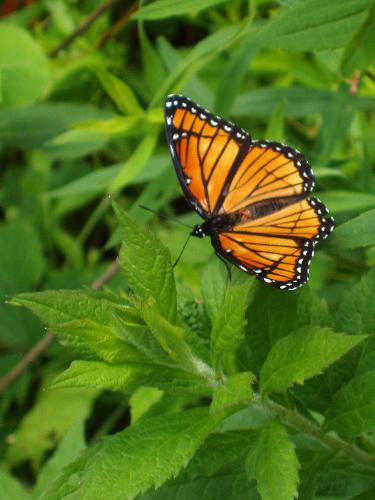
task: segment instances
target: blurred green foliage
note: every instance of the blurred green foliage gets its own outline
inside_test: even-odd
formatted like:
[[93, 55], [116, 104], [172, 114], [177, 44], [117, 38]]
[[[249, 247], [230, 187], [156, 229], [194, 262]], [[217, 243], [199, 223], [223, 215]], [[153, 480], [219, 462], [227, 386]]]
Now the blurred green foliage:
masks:
[[[42, 498], [70, 498], [251, 499], [293, 499], [329, 498], [372, 500], [375, 496], [374, 465], [360, 454], [374, 457], [375, 401], [375, 142], [375, 2], [371, 0], [163, 0], [143, 1], [5, 0], [0, 6], [0, 316], [0, 376], [5, 376], [43, 337], [46, 323], [59, 338], [42, 351], [3, 392], [0, 402], [0, 490], [7, 499]], [[214, 255], [209, 240], [191, 240], [173, 274], [170, 263], [178, 257], [189, 230], [140, 208], [140, 203], [191, 225], [200, 222], [182, 197], [164, 137], [163, 102], [169, 92], [180, 92], [249, 131], [253, 137], [280, 140], [304, 152], [317, 178], [317, 192], [334, 216], [338, 227], [313, 258], [310, 283], [297, 292], [283, 293], [235, 272], [229, 284], [226, 268]], [[121, 240], [121, 272], [110, 278], [102, 293], [86, 290], [117, 256]], [[311, 422], [323, 433], [334, 429], [341, 437], [330, 444], [307, 430]], [[269, 406], [259, 397], [257, 379], [266, 398], [273, 396]], [[348, 439], [349, 453], [340, 449], [340, 438]], [[17, 294], [13, 301], [36, 313], [4, 303]], [[111, 205], [116, 200], [117, 220]]]

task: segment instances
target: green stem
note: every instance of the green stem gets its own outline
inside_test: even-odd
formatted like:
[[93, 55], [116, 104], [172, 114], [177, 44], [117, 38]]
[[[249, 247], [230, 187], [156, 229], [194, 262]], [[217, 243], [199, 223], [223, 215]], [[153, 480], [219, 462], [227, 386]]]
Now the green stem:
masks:
[[100, 201], [100, 202], [96, 207], [87, 220], [78, 237], [79, 243], [83, 244], [86, 240], [97, 223], [103, 216], [107, 210], [110, 206], [114, 198], [113, 196], [107, 196]]
[[290, 410], [270, 400], [262, 400], [257, 394], [254, 399], [255, 405], [273, 416], [279, 416], [285, 424], [289, 427], [312, 437], [316, 439], [327, 448], [333, 451], [338, 455], [343, 456], [350, 460], [351, 462], [364, 464], [373, 468], [375, 467], [375, 456], [363, 451], [356, 446], [345, 441], [339, 437], [325, 432], [318, 426], [293, 410]]

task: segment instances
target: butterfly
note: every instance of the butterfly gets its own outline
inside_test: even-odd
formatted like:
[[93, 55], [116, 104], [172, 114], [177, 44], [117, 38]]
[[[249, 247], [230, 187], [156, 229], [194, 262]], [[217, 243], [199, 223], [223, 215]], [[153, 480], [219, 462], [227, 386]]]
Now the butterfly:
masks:
[[253, 140], [246, 131], [232, 123], [214, 115], [185, 96], [172, 94], [168, 96], [165, 103], [165, 119], [167, 139], [177, 175], [186, 198], [191, 207], [204, 219], [203, 223], [195, 226], [191, 234], [200, 238], [210, 235], [212, 244], [217, 254], [242, 270], [255, 275], [265, 282], [280, 289], [293, 290], [307, 282], [309, 275], [309, 267], [316, 243], [330, 234], [334, 227], [334, 221], [324, 204], [317, 197], [305, 198], [314, 188], [315, 179], [309, 164], [299, 151], [280, 143], [264, 140]]

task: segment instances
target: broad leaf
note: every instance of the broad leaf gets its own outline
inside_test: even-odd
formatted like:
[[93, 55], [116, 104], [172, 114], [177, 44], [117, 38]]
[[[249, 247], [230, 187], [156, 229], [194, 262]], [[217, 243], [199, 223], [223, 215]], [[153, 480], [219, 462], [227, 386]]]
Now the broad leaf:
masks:
[[141, 228], [134, 222], [116, 204], [114, 208], [121, 227], [123, 238], [120, 256], [121, 267], [126, 277], [129, 284], [133, 289], [139, 298], [146, 300], [151, 298], [155, 301], [160, 313], [168, 319], [173, 321], [176, 317], [176, 294], [175, 285], [170, 256], [168, 251], [151, 231]]
[[330, 244], [341, 249], [350, 249], [368, 246], [375, 244], [375, 209], [372, 209], [342, 224], [336, 228], [331, 239]]
[[353, 33], [366, 18], [366, 10], [369, 4], [369, 0], [347, 0], [343, 2], [339, 0], [332, 0], [328, 3], [324, 0], [305, 0], [301, 2], [295, 2], [290, 6], [285, 6], [259, 33], [256, 39], [257, 44], [263, 47], [272, 47], [302, 51], [310, 51], [334, 49], [342, 47], [347, 43], [348, 33]]
[[48, 61], [42, 49], [26, 30], [11, 24], [2, 23], [0, 25], [0, 68], [1, 78], [0, 103], [7, 105], [24, 105], [32, 103], [41, 96], [45, 89], [49, 79], [49, 72]]
[[329, 329], [316, 327], [303, 330], [299, 330], [279, 340], [271, 350], [260, 372], [260, 384], [262, 393], [271, 392], [283, 392], [295, 383], [301, 384], [307, 379], [319, 374], [355, 346], [368, 337], [358, 335], [354, 336], [338, 334]]
[[236, 352], [240, 346], [244, 339], [244, 328], [246, 324], [246, 311], [249, 298], [249, 294], [254, 282], [249, 276], [236, 270], [232, 270], [232, 278], [226, 290], [223, 304], [214, 321], [211, 334], [212, 354], [213, 363], [216, 370], [220, 370], [224, 367], [229, 371], [234, 371]]
[[184, 0], [157, 0], [149, 4], [144, 6], [137, 11], [132, 16], [133, 19], [151, 20], [155, 20], [177, 16], [191, 13], [195, 13], [199, 11], [215, 5], [223, 3], [228, 0], [191, 0], [187, 2]]
[[353, 437], [365, 432], [372, 432], [375, 427], [375, 371], [371, 371], [363, 374], [353, 379], [336, 393], [333, 403], [326, 416], [326, 427], [334, 430], [347, 437]]
[[47, 493], [43, 496], [43, 500], [60, 500], [69, 493], [81, 498], [102, 497], [118, 500], [129, 500], [152, 487], [159, 487], [167, 480], [178, 475], [180, 471], [184, 468], [207, 437], [220, 421], [218, 417], [209, 416], [207, 409], [195, 409], [168, 415], [142, 419], [139, 423], [121, 432], [102, 441], [100, 445], [92, 448], [77, 461], [67, 468], [59, 479], [51, 484]]
[[201, 284], [201, 288], [204, 305], [212, 324], [213, 323], [219, 312], [223, 304], [228, 280], [228, 271], [220, 260], [215, 257], [210, 260], [202, 273]]
[[201, 379], [176, 368], [163, 367], [156, 365], [136, 363], [110, 365], [100, 361], [87, 361], [79, 360], [73, 362], [68, 369], [61, 373], [53, 382], [52, 388], [73, 387], [81, 387], [103, 389], [115, 391], [125, 391], [136, 386], [143, 386], [155, 387], [176, 394], [187, 394], [210, 395], [212, 390], [208, 384]]
[[20, 482], [19, 482], [7, 472], [4, 470], [0, 469], [0, 475], [1, 493], [4, 499], [11, 500], [31, 500], [31, 495], [27, 493], [27, 492], [23, 487]]
[[295, 446], [289, 438], [288, 434], [283, 426], [277, 422], [270, 423], [270, 425], [263, 429], [249, 453], [246, 464], [248, 477], [256, 479], [259, 492], [263, 500], [290, 500], [297, 497], [297, 487], [299, 480], [298, 472], [300, 467], [295, 450]]

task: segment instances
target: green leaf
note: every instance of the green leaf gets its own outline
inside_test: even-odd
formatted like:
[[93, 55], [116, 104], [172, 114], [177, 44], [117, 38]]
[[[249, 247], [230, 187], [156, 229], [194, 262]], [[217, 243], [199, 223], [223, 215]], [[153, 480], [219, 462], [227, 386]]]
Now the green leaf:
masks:
[[214, 321], [211, 334], [212, 356], [214, 366], [217, 371], [225, 367], [230, 373], [234, 370], [236, 351], [241, 345], [244, 339], [244, 328], [246, 324], [246, 310], [249, 298], [249, 294], [254, 282], [254, 280], [247, 275], [236, 270], [232, 270], [232, 278], [226, 290], [225, 295], [224, 302]]
[[142, 7], [132, 15], [132, 19], [153, 20], [163, 19], [182, 15], [195, 13], [207, 8], [223, 3], [228, 0], [191, 0], [187, 2], [184, 0], [157, 0], [150, 4]]
[[108, 141], [108, 137], [99, 130], [86, 130], [82, 128], [77, 128], [63, 133], [44, 143], [44, 150], [53, 158], [62, 159], [76, 159], [98, 151], [103, 148]]
[[283, 8], [276, 16], [259, 31], [256, 42], [260, 47], [273, 47], [301, 51], [312, 51], [334, 49], [342, 47], [347, 43], [348, 35], [356, 30], [364, 20], [366, 16], [366, 10], [369, 4], [369, 0], [347, 0], [343, 2], [339, 0], [333, 0], [328, 3], [324, 0], [304, 0], [304, 2], [295, 2], [291, 5]]
[[330, 244], [341, 249], [350, 249], [363, 247], [375, 244], [375, 209], [372, 209], [342, 224], [336, 228], [330, 240]]
[[132, 89], [123, 81], [111, 73], [101, 67], [95, 66], [94, 70], [103, 87], [121, 112], [125, 114], [143, 114], [144, 112], [137, 99]]
[[177, 368], [142, 363], [120, 364], [110, 365], [101, 361], [87, 361], [79, 360], [73, 362], [70, 367], [60, 374], [53, 382], [52, 388], [62, 388], [81, 387], [103, 389], [124, 392], [137, 386], [144, 386], [154, 387], [175, 394], [183, 394], [210, 395], [212, 390], [207, 383], [199, 377], [195, 377]]
[[215, 414], [223, 412], [232, 412], [237, 410], [242, 406], [247, 405], [250, 403], [252, 396], [252, 384], [255, 379], [254, 375], [249, 372], [242, 372], [230, 376], [223, 385], [218, 386], [215, 390], [210, 409], [211, 413]]
[[220, 499], [231, 500], [259, 500], [254, 483], [249, 483], [244, 470], [244, 456], [253, 440], [253, 436], [248, 432], [228, 432], [213, 434], [209, 436], [204, 445], [200, 448], [187, 467], [176, 479], [169, 481], [156, 490], [140, 496], [138, 500], [189, 500], [193, 499], [206, 500], [216, 500]]
[[148, 86], [153, 95], [156, 92], [166, 78], [167, 74], [159, 55], [149, 40], [145, 29], [143, 23], [139, 23], [139, 35], [142, 53], [142, 60], [145, 78]]
[[46, 451], [54, 448], [61, 437], [79, 420], [84, 420], [91, 412], [94, 399], [96, 395], [96, 391], [84, 389], [68, 389], [50, 390], [42, 388], [32, 409], [26, 414], [13, 434], [13, 442], [8, 447], [6, 454], [6, 461], [9, 466], [13, 466], [30, 459], [36, 467], [41, 463]]
[[250, 451], [246, 463], [247, 473], [250, 478], [255, 477], [257, 482], [258, 490], [263, 500], [289, 500], [297, 497], [297, 486], [299, 482], [299, 471], [300, 467], [297, 456], [295, 452], [295, 446], [289, 438], [288, 434], [282, 425], [275, 421], [262, 430], [254, 445]]
[[[285, 116], [299, 118], [309, 115], [314, 115], [317, 113], [323, 113], [334, 99], [338, 99], [337, 92], [299, 86], [293, 86], [289, 87], [277, 87], [263, 88], [249, 91], [236, 97], [232, 109], [232, 115], [240, 117], [244, 116], [269, 118], [272, 114], [278, 104], [282, 101], [285, 105]], [[364, 96], [352, 95], [347, 98], [347, 102], [357, 110], [375, 110], [375, 98], [372, 96]]]
[[273, 392], [283, 392], [295, 383], [301, 384], [307, 379], [319, 374], [329, 366], [367, 337], [358, 335], [354, 336], [338, 334], [327, 328], [316, 327], [308, 329], [301, 329], [279, 340], [272, 348], [260, 372], [260, 385], [262, 393]]
[[129, 404], [131, 416], [131, 425], [133, 425], [143, 417], [158, 403], [162, 400], [164, 392], [154, 387], [146, 387], [142, 386], [135, 390], [129, 399]]
[[0, 102], [6, 105], [23, 105], [30, 104], [40, 97], [43, 93], [49, 81], [49, 72], [48, 61], [40, 46], [34, 40], [27, 31], [19, 27], [1, 22], [0, 25], [0, 69], [1, 79]]
[[375, 3], [373, 0], [370, 5], [366, 19], [350, 41], [345, 50], [341, 65], [344, 75], [349, 76], [356, 70], [359, 69], [363, 70], [371, 64], [375, 57]]
[[248, 309], [248, 325], [246, 331], [246, 337], [250, 369], [257, 375], [270, 350], [278, 340], [288, 335], [292, 332], [302, 327], [308, 329], [314, 326], [329, 326], [330, 321], [326, 302], [317, 296], [306, 286], [290, 294], [277, 291], [268, 287], [257, 285], [254, 297]]
[[53, 331], [59, 338], [62, 344], [68, 346], [74, 350], [78, 356], [88, 359], [101, 359], [109, 363], [113, 364], [125, 362], [136, 363], [148, 361], [146, 357], [138, 350], [133, 346], [118, 337], [113, 327], [109, 327], [87, 319], [88, 320], [77, 320], [54, 326]]
[[141, 307], [142, 315], [151, 332], [173, 362], [177, 364], [179, 368], [207, 379], [210, 383], [213, 379], [213, 371], [203, 361], [196, 357], [189, 346], [186, 341], [186, 334], [183, 329], [170, 323], [163, 317], [150, 305], [143, 303]]
[[0, 110], [0, 143], [7, 147], [18, 147], [25, 149], [41, 147], [45, 141], [49, 140], [65, 131], [75, 123], [84, 120], [106, 118], [111, 114], [107, 112], [91, 106], [68, 102], [62, 103], [51, 103], [43, 103], [21, 108], [13, 109], [4, 109]]
[[280, 102], [275, 108], [270, 118], [265, 136], [273, 141], [277, 141], [282, 142], [285, 138], [284, 128], [285, 114], [285, 102]]
[[325, 191], [319, 194], [320, 198], [328, 207], [331, 212], [335, 214], [348, 212], [351, 211], [360, 211], [367, 210], [371, 208], [375, 208], [375, 195], [369, 193], [346, 191], [336, 190], [338, 191]]
[[158, 134], [158, 130], [152, 130], [138, 145], [130, 157], [122, 166], [120, 171], [108, 188], [108, 193], [112, 193], [124, 188], [127, 185], [140, 173], [151, 156], [156, 146]]
[[375, 425], [375, 371], [371, 371], [363, 374], [353, 379], [336, 393], [331, 407], [327, 412], [325, 425], [328, 429], [332, 429], [347, 437], [353, 437], [364, 432], [373, 432]]
[[18, 481], [7, 472], [4, 470], [0, 469], [0, 475], [1, 493], [4, 499], [11, 500], [30, 500], [32, 496], [28, 493], [26, 491]]
[[191, 459], [207, 437], [220, 421], [219, 417], [210, 416], [207, 409], [195, 409], [177, 413], [142, 419], [138, 423], [115, 435], [105, 439], [100, 445], [91, 449], [79, 460], [67, 469], [57, 482], [51, 483], [50, 488], [42, 500], [60, 500], [69, 493], [81, 498], [110, 498], [114, 500], [130, 500], [152, 487], [157, 488], [170, 478], [176, 477]]
[[43, 497], [43, 492], [54, 479], [58, 477], [64, 467], [75, 460], [82, 451], [86, 448], [85, 439], [85, 431], [82, 419], [78, 420], [63, 437], [57, 449], [49, 460], [44, 465], [38, 476], [37, 482], [34, 490], [33, 491], [33, 497], [36, 498]]
[[215, 256], [210, 260], [202, 273], [201, 284], [201, 288], [204, 305], [212, 324], [213, 323], [221, 308], [224, 301], [228, 278], [228, 272], [222, 262]]
[[20, 294], [12, 298], [10, 303], [15, 305], [27, 307], [40, 317], [43, 322], [50, 326], [54, 326], [60, 324], [76, 320], [84, 320], [90, 317], [90, 321], [104, 325], [108, 325], [110, 316], [116, 306], [127, 308], [131, 307], [124, 303], [125, 301], [115, 296], [94, 290], [87, 289], [85, 290], [68, 290], [50, 291]]
[[140, 299], [146, 300], [151, 298], [155, 300], [157, 306], [160, 313], [168, 319], [174, 321], [177, 313], [176, 304], [176, 293], [175, 284], [169, 252], [151, 231], [142, 229], [129, 218], [127, 214], [114, 204], [114, 209], [121, 227], [123, 239], [120, 255], [120, 264], [130, 286], [136, 293]]

